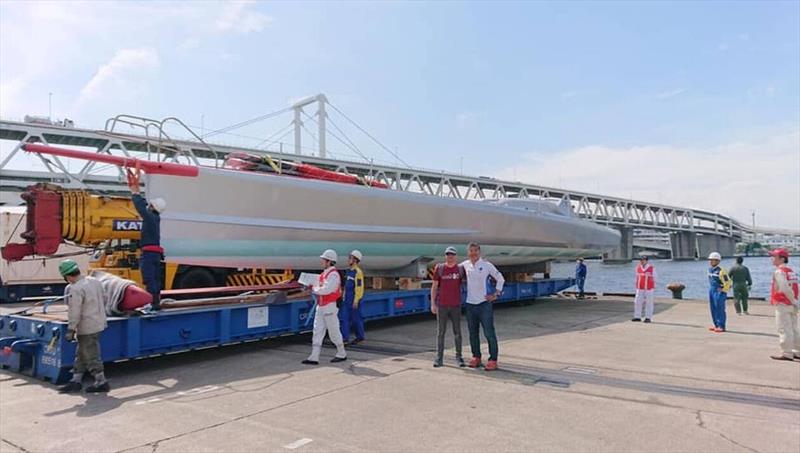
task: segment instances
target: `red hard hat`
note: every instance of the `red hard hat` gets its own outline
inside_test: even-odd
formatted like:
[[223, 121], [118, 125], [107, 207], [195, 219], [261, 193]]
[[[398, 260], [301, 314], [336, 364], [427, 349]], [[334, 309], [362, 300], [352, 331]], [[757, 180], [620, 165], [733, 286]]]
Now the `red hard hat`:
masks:
[[789, 254], [787, 250], [782, 248], [778, 248], [768, 252], [769, 255], [774, 256], [778, 256], [784, 258], [789, 258]]

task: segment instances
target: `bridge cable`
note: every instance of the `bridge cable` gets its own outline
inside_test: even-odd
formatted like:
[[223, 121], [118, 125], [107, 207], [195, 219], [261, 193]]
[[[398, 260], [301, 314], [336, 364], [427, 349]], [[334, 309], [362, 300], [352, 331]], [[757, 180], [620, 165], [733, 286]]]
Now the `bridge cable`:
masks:
[[396, 153], [390, 149], [367, 131], [343, 112], [334, 105], [328, 102], [328, 105], [341, 115], [363, 133], [389, 153], [402, 164], [411, 169], [411, 166], [406, 162]]

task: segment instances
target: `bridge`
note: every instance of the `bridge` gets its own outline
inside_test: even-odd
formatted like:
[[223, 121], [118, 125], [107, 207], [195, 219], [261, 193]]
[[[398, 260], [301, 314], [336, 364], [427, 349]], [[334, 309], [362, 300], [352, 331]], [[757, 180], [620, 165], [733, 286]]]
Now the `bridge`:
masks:
[[[634, 228], [670, 234], [670, 254], [675, 259], [693, 259], [717, 250], [725, 256], [733, 255], [736, 242], [753, 233], [752, 228], [720, 213], [502, 180], [481, 176], [475, 177], [407, 166], [378, 164], [364, 156], [339, 127], [336, 133], [327, 128], [327, 122], [333, 122], [326, 110], [328, 106], [345, 115], [330, 104], [323, 94], [300, 101], [271, 115], [293, 111], [293, 118], [283, 134], [294, 133], [293, 153], [286, 152], [282, 142], [264, 140], [265, 146], [243, 147], [212, 143], [209, 139], [210, 133], [202, 136], [176, 118], [157, 119], [120, 115], [108, 120], [103, 130], [76, 128], [69, 122], [55, 123], [36, 118], [24, 122], [0, 120], [0, 141], [10, 143], [10, 151], [0, 162], [0, 203], [19, 204], [18, 193], [30, 185], [45, 182], [75, 188], [86, 188], [111, 194], [127, 194], [124, 175], [119, 169], [105, 169], [93, 162], [83, 163], [80, 169], [72, 172], [59, 157], [35, 155], [47, 170], [39, 171], [14, 168], [15, 159], [20, 159], [22, 144], [33, 142], [52, 145], [67, 146], [109, 154], [196, 165], [222, 166], [227, 155], [232, 152], [268, 154], [274, 159], [314, 164], [324, 168], [373, 178], [386, 184], [393, 189], [461, 199], [533, 198], [570, 206], [576, 215], [619, 230], [622, 234], [621, 246], [604, 257], [611, 261], [628, 261], [634, 257]], [[343, 143], [363, 157], [362, 161], [328, 158], [326, 139], [329, 135]], [[304, 125], [311, 121], [317, 124], [318, 131], [314, 138], [318, 148], [311, 152], [301, 146], [302, 131], [310, 132]], [[356, 124], [359, 129], [391, 153], [388, 149]], [[317, 111], [311, 116], [304, 110], [315, 106]], [[182, 130], [182, 138], [167, 130]], [[119, 131], [124, 125], [137, 133]], [[796, 238], [800, 238], [800, 232], [790, 232]]]

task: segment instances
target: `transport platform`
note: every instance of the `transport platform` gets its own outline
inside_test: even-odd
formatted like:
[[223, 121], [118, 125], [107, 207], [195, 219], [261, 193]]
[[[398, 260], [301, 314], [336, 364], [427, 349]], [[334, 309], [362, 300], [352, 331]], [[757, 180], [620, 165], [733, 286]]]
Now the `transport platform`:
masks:
[[[313, 301], [309, 298], [268, 304], [266, 294], [262, 301], [248, 295], [248, 302], [204, 307], [169, 309], [153, 314], [124, 317], [109, 317], [107, 329], [101, 335], [101, 350], [105, 362], [129, 360], [303, 333], [313, 328]], [[59, 384], [70, 379], [76, 344], [65, 340], [67, 329], [67, 307], [63, 304], [49, 306], [45, 314], [40, 307], [32, 307], [22, 314], [26, 307], [18, 305], [2, 307], [0, 317], [0, 367]], [[365, 322], [428, 312], [430, 308], [429, 289], [396, 291], [368, 291], [361, 302]], [[531, 300], [557, 293], [574, 285], [573, 278], [558, 278], [519, 283], [507, 283], [497, 303]]]

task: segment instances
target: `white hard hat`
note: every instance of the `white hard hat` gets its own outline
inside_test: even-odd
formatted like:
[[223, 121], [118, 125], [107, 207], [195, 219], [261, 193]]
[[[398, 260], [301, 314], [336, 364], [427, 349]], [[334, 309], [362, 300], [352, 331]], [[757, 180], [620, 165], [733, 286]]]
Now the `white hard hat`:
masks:
[[161, 213], [165, 210], [166, 206], [166, 201], [162, 198], [156, 198], [149, 200], [149, 205], [153, 207], [157, 212]]
[[338, 257], [337, 253], [333, 250], [331, 249], [326, 249], [320, 257], [329, 261], [336, 262], [338, 261]]
[[712, 252], [708, 257], [709, 260], [720, 260], [722, 259], [721, 255], [717, 252]]
[[353, 250], [349, 255], [355, 258], [359, 261], [361, 261], [363, 257], [363, 254], [358, 250]]

